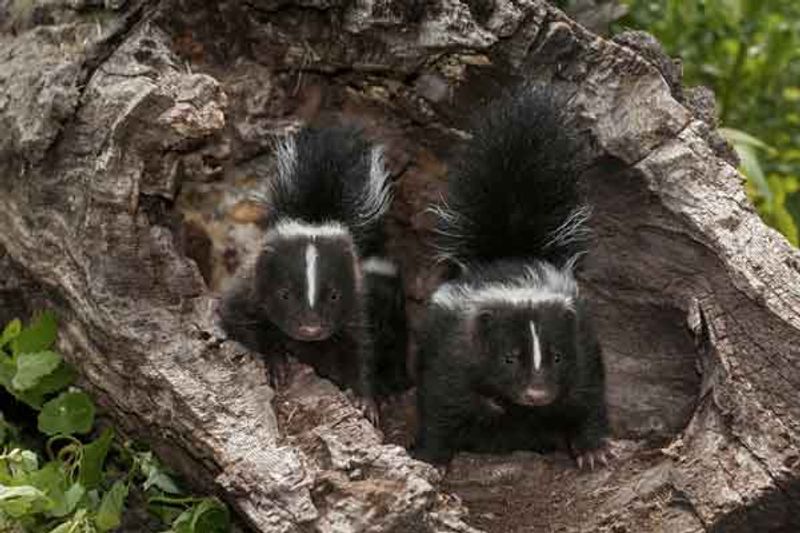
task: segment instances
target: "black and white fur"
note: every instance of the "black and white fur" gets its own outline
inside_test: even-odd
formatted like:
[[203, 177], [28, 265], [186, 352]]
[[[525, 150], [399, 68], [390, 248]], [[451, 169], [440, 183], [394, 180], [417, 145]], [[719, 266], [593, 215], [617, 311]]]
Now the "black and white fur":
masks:
[[589, 209], [580, 203], [578, 189], [578, 146], [558, 98], [549, 88], [527, 85], [493, 103], [478, 116], [480, 121], [449, 179], [447, 196], [436, 209], [440, 219], [437, 243], [444, 258], [459, 266], [463, 274], [439, 287], [432, 297], [419, 340], [418, 432], [415, 453], [423, 459], [446, 463], [456, 451], [503, 452], [522, 448], [549, 452], [565, 440], [580, 464], [606, 460], [605, 450], [608, 427], [604, 394], [604, 370], [600, 348], [572, 271], [586, 244]]
[[277, 176], [271, 184], [266, 200], [268, 211], [264, 241], [253, 266], [245, 272], [223, 298], [221, 309], [222, 325], [231, 337], [267, 357], [277, 383], [285, 379], [286, 356], [291, 355], [314, 367], [318, 373], [345, 388], [352, 388], [373, 422], [378, 415], [373, 398], [375, 390], [375, 361], [370, 324], [367, 319], [366, 290], [361, 258], [380, 252], [382, 247], [382, 219], [391, 199], [391, 188], [380, 147], [372, 146], [357, 130], [347, 127], [321, 128], [307, 128], [279, 143], [277, 150]]

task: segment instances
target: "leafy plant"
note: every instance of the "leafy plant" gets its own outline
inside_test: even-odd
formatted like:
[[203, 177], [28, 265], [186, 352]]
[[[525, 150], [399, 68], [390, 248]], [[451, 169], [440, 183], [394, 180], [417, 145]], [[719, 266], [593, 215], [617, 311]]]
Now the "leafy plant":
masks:
[[[95, 405], [86, 393], [71, 386], [76, 373], [54, 349], [57, 333], [57, 324], [53, 313], [42, 313], [26, 327], [18, 320], [11, 321], [0, 334], [0, 385], [21, 402], [38, 412], [38, 430], [43, 434], [45, 458], [19, 444], [19, 430], [0, 415], [0, 530], [39, 533], [103, 533], [121, 526], [129, 494], [137, 490], [144, 496], [150, 514], [170, 526], [166, 533], [215, 533], [228, 531], [230, 520], [227, 508], [215, 498], [201, 498], [185, 496], [177, 483], [150, 452], [137, 450], [129, 443], [115, 444], [113, 429], [95, 429]], [[79, 436], [93, 433], [95, 438], [88, 441]]]
[[748, 191], [764, 220], [783, 233], [797, 246], [800, 239], [800, 194], [796, 186], [800, 171], [800, 32], [800, 2], [794, 0], [666, 0], [625, 0], [629, 13], [617, 26], [617, 30], [629, 27], [643, 29], [655, 35], [664, 45], [669, 53], [682, 59], [685, 79], [688, 85], [702, 84], [713, 88], [717, 96], [724, 133], [742, 158], [741, 170], [748, 179]]

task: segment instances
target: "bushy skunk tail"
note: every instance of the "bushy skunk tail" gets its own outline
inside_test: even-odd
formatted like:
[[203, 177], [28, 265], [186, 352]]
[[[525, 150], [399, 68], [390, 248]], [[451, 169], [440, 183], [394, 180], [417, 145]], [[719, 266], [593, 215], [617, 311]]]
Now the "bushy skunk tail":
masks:
[[297, 135], [284, 137], [277, 144], [277, 177], [270, 185], [266, 200], [269, 210], [266, 223], [270, 225], [280, 220], [295, 219], [314, 224], [337, 222], [344, 224], [351, 232], [363, 256], [373, 252], [381, 238], [382, 218], [391, 202], [391, 186], [388, 172], [385, 168], [382, 147], [370, 144], [357, 128], [346, 126], [323, 128], [304, 127]]
[[478, 115], [472, 138], [455, 164], [449, 179], [446, 198], [433, 210], [439, 215], [436, 244], [442, 258], [465, 267], [501, 259], [540, 259], [561, 266], [569, 264], [583, 251], [589, 233], [585, 225], [591, 210], [580, 202], [577, 183], [579, 173], [577, 139], [565, 120], [564, 107], [550, 88], [539, 85], [525, 85], [492, 103]]

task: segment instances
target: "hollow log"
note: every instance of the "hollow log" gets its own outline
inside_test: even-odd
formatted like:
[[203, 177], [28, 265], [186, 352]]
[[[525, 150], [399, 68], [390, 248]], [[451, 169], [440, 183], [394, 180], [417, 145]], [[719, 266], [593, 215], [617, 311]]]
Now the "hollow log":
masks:
[[[650, 36], [631, 32], [609, 41], [591, 33], [542, 0], [370, 0], [261, 0], [7, 1], [0, 3], [0, 319], [47, 305], [61, 316], [60, 350], [80, 371], [81, 383], [124, 431], [149, 443], [198, 490], [219, 494], [254, 532], [322, 531], [794, 531], [800, 526], [800, 253], [759, 219], [743, 190], [731, 150], [716, 132], [712, 97], [705, 89], [683, 89], [678, 70]], [[334, 386], [298, 365], [287, 390], [272, 391], [260, 359], [223, 335], [216, 321], [217, 297], [252, 250], [260, 210], [246, 199], [273, 174], [272, 135], [303, 122], [355, 121], [386, 147], [397, 196], [389, 220], [390, 250], [402, 264], [412, 325], [437, 281], [428, 244], [432, 221], [424, 209], [441, 191], [451, 150], [468, 136], [467, 118], [478, 105], [519, 79], [539, 79], [564, 91], [586, 138], [585, 194], [593, 207], [593, 243], [580, 279], [597, 321], [606, 357], [609, 403], [618, 458], [609, 468], [582, 473], [563, 455], [458, 456], [444, 475], [407, 455], [409, 401], [386, 411], [382, 437]]]

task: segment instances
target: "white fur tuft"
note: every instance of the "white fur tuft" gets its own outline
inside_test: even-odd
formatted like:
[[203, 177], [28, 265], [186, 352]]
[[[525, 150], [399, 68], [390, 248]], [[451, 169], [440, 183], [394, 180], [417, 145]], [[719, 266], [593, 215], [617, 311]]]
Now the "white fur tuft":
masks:
[[518, 307], [534, 307], [543, 303], [559, 303], [569, 309], [574, 309], [574, 304], [578, 294], [577, 284], [570, 269], [565, 268], [559, 269], [548, 263], [540, 262], [527, 268], [524, 275], [504, 281], [475, 286], [461, 282], [444, 283], [433, 295], [432, 300], [433, 304], [449, 309], [459, 311], [472, 312], [484, 305], [499, 304], [506, 304]]
[[390, 205], [392, 196], [391, 187], [389, 180], [389, 173], [385, 166], [382, 146], [374, 146], [369, 153], [369, 174], [366, 188], [362, 193], [358, 210], [358, 224], [364, 226], [372, 223], [383, 215]]
[[[460, 213], [450, 207], [444, 198], [440, 197], [439, 202], [426, 210], [433, 214], [442, 223], [434, 225], [434, 232], [454, 242], [459, 241], [464, 241], [466, 237], [464, 233], [464, 229], [467, 224], [465, 217]], [[456, 249], [452, 249], [440, 242], [434, 242], [437, 260], [449, 260], [457, 264], [463, 269], [466, 267], [457, 258], [458, 254]], [[441, 228], [448, 228], [447, 230]]]
[[298, 158], [296, 140], [293, 135], [287, 135], [278, 139], [275, 146], [277, 169], [277, 174], [276, 179], [284, 186], [288, 187], [292, 185], [292, 180], [297, 166]]
[[551, 235], [549, 241], [545, 244], [545, 248], [563, 247], [573, 243], [583, 241], [587, 239], [590, 233], [587, 223], [591, 216], [592, 210], [590, 206], [584, 205], [574, 209], [564, 221]]
[[287, 219], [279, 222], [269, 229], [266, 235], [267, 242], [277, 239], [309, 239], [337, 237], [346, 237], [350, 235], [349, 231], [343, 224], [336, 222], [328, 222], [320, 224], [310, 224], [299, 220]]
[[385, 276], [388, 277], [396, 277], [398, 274], [398, 267], [394, 262], [382, 257], [371, 256], [365, 259], [361, 264], [362, 270], [366, 273]]

